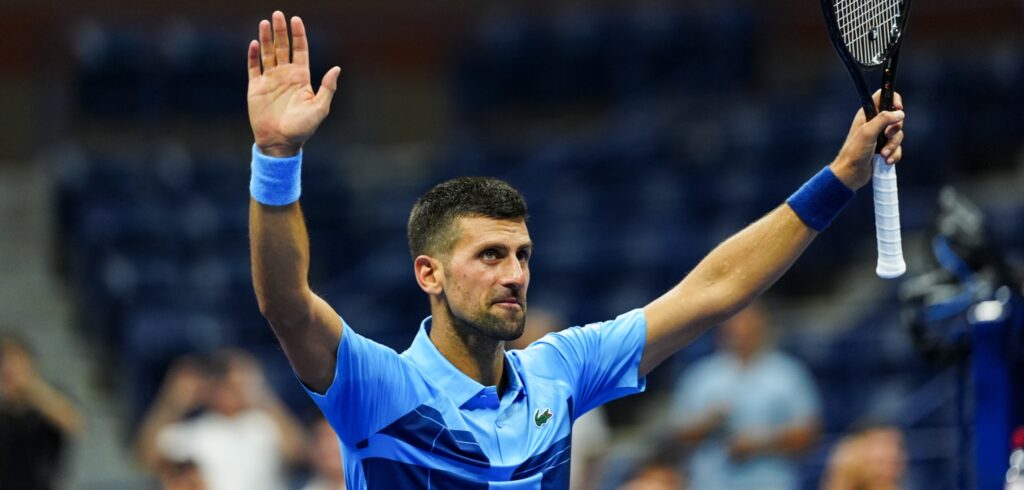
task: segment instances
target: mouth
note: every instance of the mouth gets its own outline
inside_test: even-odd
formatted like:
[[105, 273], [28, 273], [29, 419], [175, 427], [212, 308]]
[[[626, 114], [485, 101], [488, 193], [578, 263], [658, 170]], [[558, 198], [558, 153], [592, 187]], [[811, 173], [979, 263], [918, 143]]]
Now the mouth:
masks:
[[507, 298], [495, 301], [492, 303], [495, 305], [511, 309], [520, 309], [522, 308], [521, 304], [518, 299], [513, 297], [514, 298]]

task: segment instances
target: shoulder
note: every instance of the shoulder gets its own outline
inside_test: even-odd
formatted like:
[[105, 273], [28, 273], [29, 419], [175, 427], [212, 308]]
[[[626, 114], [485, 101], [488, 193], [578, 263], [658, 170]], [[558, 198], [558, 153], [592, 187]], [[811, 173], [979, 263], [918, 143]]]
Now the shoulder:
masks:
[[583, 326], [574, 326], [555, 332], [550, 333], [533, 343], [530, 347], [545, 344], [557, 346], [569, 343], [578, 343], [595, 342], [604, 339], [610, 339], [616, 341], [624, 341], [630, 336], [643, 338], [643, 331], [634, 327], [646, 328], [646, 319], [643, 309], [638, 308], [622, 314], [613, 319], [599, 322], [590, 323]]
[[630, 326], [642, 326], [646, 327], [646, 316], [643, 308], [637, 308], [618, 315], [615, 319], [598, 323], [590, 324], [600, 328], [608, 328], [621, 325]]
[[548, 382], [553, 381], [560, 381], [566, 379], [566, 371], [562, 366], [563, 358], [551, 343], [542, 343], [542, 338], [523, 349], [513, 350], [508, 352], [509, 361], [525, 383], [529, 383], [531, 378], [541, 378]]

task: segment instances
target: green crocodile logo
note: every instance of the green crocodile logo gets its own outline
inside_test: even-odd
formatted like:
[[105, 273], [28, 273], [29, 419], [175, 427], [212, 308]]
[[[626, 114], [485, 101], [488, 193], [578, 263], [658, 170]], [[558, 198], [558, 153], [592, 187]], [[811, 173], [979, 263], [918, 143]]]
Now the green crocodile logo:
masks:
[[550, 408], [545, 408], [543, 412], [539, 409], [535, 411], [534, 422], [538, 428], [549, 422], [553, 415]]

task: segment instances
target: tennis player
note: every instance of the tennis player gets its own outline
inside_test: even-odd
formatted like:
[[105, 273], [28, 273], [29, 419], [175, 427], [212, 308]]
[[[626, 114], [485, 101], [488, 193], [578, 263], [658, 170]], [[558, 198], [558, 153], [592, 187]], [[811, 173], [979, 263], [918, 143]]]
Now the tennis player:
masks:
[[305, 27], [299, 17], [290, 18], [291, 39], [285, 15], [278, 11], [259, 24], [259, 38], [248, 47], [248, 110], [255, 141], [252, 153], [250, 233], [254, 285], [260, 308], [272, 327], [297, 375], [340, 437], [349, 488], [503, 488], [530, 489], [567, 488], [571, 430], [574, 419], [609, 400], [644, 391], [646, 374], [708, 328], [734, 315], [776, 281], [872, 175], [871, 160], [877, 136], [884, 131], [889, 138], [883, 153], [891, 164], [901, 159], [903, 110], [883, 112], [869, 123], [858, 113], [838, 157], [777, 208], [716, 247], [680, 283], [655, 301], [610, 320], [549, 334], [525, 349], [506, 352], [503, 344], [520, 336], [524, 328], [533, 244], [526, 225], [527, 207], [521, 195], [505, 182], [487, 178], [460, 178], [437, 185], [416, 201], [409, 218], [408, 235], [415, 280], [429, 298], [431, 315], [423, 321], [411, 346], [401, 354], [363, 337], [308, 286], [309, 241], [299, 204], [302, 147], [328, 113], [341, 69], [329, 69], [316, 93], [311, 87]]

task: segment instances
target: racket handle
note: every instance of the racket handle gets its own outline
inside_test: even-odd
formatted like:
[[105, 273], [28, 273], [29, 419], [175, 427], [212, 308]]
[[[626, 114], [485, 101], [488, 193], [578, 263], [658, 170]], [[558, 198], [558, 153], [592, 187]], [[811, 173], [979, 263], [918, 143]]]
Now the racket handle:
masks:
[[873, 189], [878, 257], [876, 273], [879, 277], [887, 279], [897, 278], [905, 272], [906, 268], [902, 251], [897, 184], [895, 165], [889, 165], [880, 154], [874, 154], [873, 159]]

